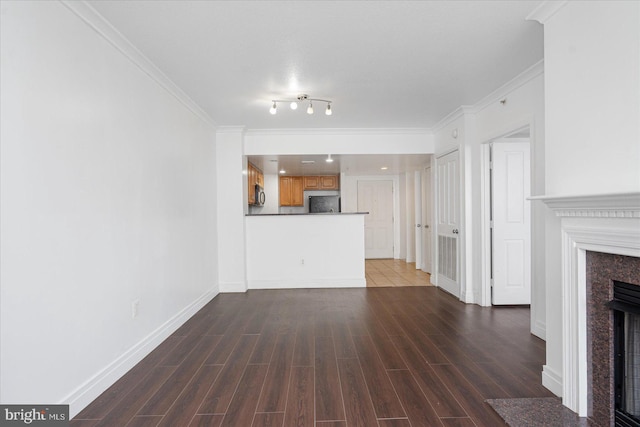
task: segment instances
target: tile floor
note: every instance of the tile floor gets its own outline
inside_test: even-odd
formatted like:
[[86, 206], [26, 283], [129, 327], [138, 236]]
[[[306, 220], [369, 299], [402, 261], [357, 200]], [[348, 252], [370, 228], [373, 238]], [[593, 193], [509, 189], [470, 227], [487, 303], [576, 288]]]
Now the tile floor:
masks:
[[431, 286], [430, 281], [430, 274], [424, 272], [416, 269], [416, 263], [408, 263], [402, 260], [392, 259], [367, 259], [365, 262], [365, 274], [367, 287], [393, 287], [416, 286]]

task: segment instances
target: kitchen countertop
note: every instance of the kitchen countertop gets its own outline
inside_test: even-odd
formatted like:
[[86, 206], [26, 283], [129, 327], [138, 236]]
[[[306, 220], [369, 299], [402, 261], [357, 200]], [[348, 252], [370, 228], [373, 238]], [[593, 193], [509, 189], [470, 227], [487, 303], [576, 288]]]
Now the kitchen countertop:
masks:
[[324, 215], [360, 215], [369, 214], [369, 212], [340, 212], [336, 213], [278, 213], [256, 214], [247, 214], [244, 216], [304, 216], [313, 215], [311, 216]]

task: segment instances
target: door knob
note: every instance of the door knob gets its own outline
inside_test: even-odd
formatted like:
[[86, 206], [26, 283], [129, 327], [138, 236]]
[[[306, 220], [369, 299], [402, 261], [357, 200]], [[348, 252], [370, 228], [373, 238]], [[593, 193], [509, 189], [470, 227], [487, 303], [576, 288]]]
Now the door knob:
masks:
[[457, 229], [453, 229], [452, 232], [454, 234], [459, 234], [459, 230]]
[[419, 228], [421, 227], [421, 224], [418, 224], [416, 225], [418, 229]]

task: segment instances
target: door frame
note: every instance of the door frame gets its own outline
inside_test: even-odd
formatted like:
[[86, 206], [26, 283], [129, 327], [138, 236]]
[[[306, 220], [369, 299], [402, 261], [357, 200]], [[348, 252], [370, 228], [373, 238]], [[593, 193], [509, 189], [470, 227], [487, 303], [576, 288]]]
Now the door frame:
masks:
[[[369, 179], [362, 180], [358, 179], [356, 182], [356, 202], [358, 211], [362, 211], [360, 207], [360, 191], [361, 183], [391, 183], [391, 195], [390, 199], [391, 207], [391, 234], [392, 232], [391, 241], [391, 257], [394, 257], [396, 245], [396, 230], [395, 199], [395, 182], [391, 179], [379, 179], [375, 180]], [[365, 259], [386, 259], [389, 257], [383, 256], [378, 256], [371, 258], [367, 258], [367, 249], [365, 243]], [[366, 233], [366, 223], [365, 225], [365, 235]], [[372, 256], [370, 252], [368, 256]]]
[[[363, 175], [354, 177], [356, 199], [357, 201], [357, 186], [359, 181], [393, 181], [393, 211], [394, 223], [393, 227], [394, 237], [394, 242], [393, 259], [400, 259], [400, 236], [402, 232], [401, 229], [401, 220], [399, 188], [400, 188], [399, 175]], [[345, 186], [341, 186], [341, 196], [343, 201], [345, 200], [345, 196], [342, 192]], [[345, 181], [341, 175], [341, 182]]]
[[[433, 239], [432, 235], [426, 242], [426, 233], [432, 233], [433, 215], [432, 206], [433, 208], [433, 190], [432, 186], [433, 182], [432, 167], [430, 163], [422, 166], [422, 218], [421, 218], [423, 237], [423, 256], [422, 271], [432, 275], [434, 262], [433, 259]], [[427, 187], [427, 176], [429, 180]], [[424, 220], [428, 218], [428, 222]]]
[[458, 215], [460, 223], [460, 232], [458, 236], [458, 247], [457, 251], [458, 255], [458, 295], [452, 295], [459, 300], [466, 302], [471, 302], [464, 298], [466, 290], [464, 266], [465, 260], [465, 228], [463, 225], [466, 220], [464, 205], [464, 197], [465, 192], [464, 185], [464, 156], [463, 147], [456, 146], [436, 154], [432, 158], [432, 188], [434, 189], [431, 221], [435, 225], [432, 228], [432, 264], [431, 283], [438, 287], [443, 288], [438, 280], [440, 255], [438, 245], [439, 225], [439, 197], [438, 160], [454, 152], [458, 153]]
[[[532, 151], [533, 127], [533, 123], [528, 123], [521, 125], [501, 134], [484, 141], [481, 145], [481, 192], [480, 196], [481, 202], [481, 227], [480, 231], [481, 239], [481, 279], [480, 306], [492, 306], [492, 301], [491, 294], [492, 290], [491, 275], [492, 250], [491, 243], [491, 160], [491, 143], [495, 140], [503, 139], [528, 129], [529, 130], [530, 170], [531, 188], [533, 185], [533, 155]], [[533, 311], [533, 288], [534, 284], [533, 277], [531, 277], [531, 306]], [[533, 263], [533, 251], [531, 255]]]

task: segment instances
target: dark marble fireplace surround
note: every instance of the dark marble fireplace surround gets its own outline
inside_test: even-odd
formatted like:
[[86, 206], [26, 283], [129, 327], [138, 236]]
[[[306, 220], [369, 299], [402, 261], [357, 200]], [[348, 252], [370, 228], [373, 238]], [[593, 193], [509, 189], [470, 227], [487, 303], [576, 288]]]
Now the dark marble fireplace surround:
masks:
[[640, 286], [640, 258], [596, 252], [586, 251], [587, 338], [588, 354], [587, 353], [588, 381], [591, 385], [588, 402], [589, 406], [589, 425], [596, 426], [613, 426], [614, 415], [613, 408], [614, 397], [613, 352], [613, 313], [607, 304], [613, 297], [613, 281], [615, 280]]

